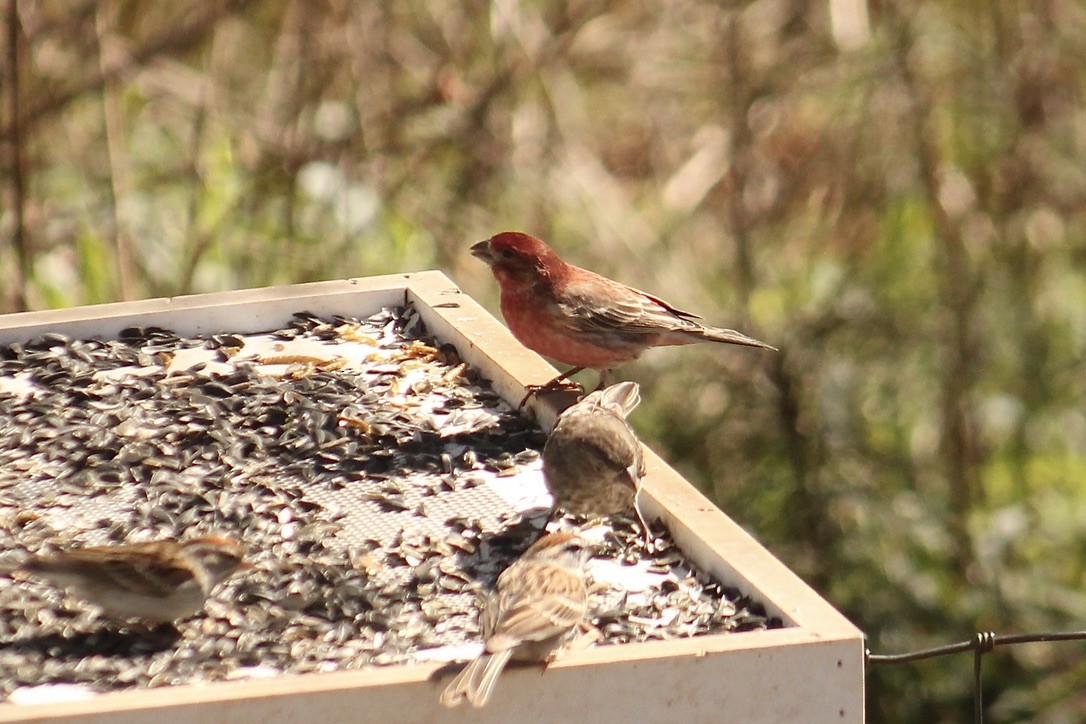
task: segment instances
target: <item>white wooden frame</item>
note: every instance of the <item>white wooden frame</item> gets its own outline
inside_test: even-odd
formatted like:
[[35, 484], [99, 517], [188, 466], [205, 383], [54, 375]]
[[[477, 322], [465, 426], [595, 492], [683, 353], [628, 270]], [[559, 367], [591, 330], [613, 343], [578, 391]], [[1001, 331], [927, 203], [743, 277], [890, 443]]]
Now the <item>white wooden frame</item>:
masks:
[[[861, 722], [864, 717], [864, 643], [862, 633], [651, 451], [642, 501], [648, 514], [663, 519], [687, 555], [720, 580], [752, 596], [785, 622], [783, 629], [696, 637], [683, 640], [604, 646], [568, 653], [542, 674], [538, 667], [509, 669], [486, 709], [444, 709], [437, 700], [446, 680], [434, 677], [443, 664], [400, 665], [343, 672], [110, 693], [82, 701], [36, 705], [0, 704], [0, 722], [35, 721], [123, 724], [148, 721], [253, 723], [288, 722], [612, 722], [616, 724], [676, 722]], [[502, 325], [438, 271], [423, 272], [0, 316], [0, 343], [27, 340], [45, 331], [109, 338], [127, 326], [165, 326], [180, 333], [253, 332], [281, 326], [295, 311], [365, 316], [385, 306], [413, 301], [433, 335], [456, 346], [463, 359], [482, 370], [506, 400], [520, 401], [526, 385], [544, 383], [556, 373], [550, 365], [515, 341]], [[553, 424], [555, 409], [533, 400], [534, 411], [545, 426]]]

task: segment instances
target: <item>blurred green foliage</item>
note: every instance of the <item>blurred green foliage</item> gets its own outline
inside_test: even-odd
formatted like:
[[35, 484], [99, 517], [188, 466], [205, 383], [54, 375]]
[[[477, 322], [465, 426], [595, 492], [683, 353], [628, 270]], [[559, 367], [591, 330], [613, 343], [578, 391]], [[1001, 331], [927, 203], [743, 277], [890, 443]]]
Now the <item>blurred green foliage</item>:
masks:
[[[778, 356], [704, 346], [652, 352], [622, 373], [641, 382], [647, 402], [633, 420], [645, 439], [869, 633], [874, 651], [895, 652], [966, 638], [973, 630], [1081, 629], [1086, 618], [1086, 224], [1086, 11], [1080, 2], [844, 0], [660, 1], [575, 0], [431, 2], [180, 0], [169, 3], [7, 0], [4, 6], [0, 298], [8, 311], [440, 267], [493, 308], [497, 291], [487, 271], [464, 253], [470, 243], [509, 227], [541, 235], [570, 259], [778, 345]], [[1086, 665], [1081, 646], [1065, 643], [1001, 650], [987, 660], [986, 695], [993, 720], [1065, 722], [1086, 720]], [[970, 662], [965, 657], [870, 672], [868, 700], [872, 721], [961, 721], [970, 714]]]

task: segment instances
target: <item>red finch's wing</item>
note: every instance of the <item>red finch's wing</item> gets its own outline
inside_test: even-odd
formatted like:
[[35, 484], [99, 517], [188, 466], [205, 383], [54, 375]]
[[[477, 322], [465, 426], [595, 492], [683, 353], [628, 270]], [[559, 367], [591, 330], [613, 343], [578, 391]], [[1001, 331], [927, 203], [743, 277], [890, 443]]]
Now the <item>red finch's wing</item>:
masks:
[[690, 320], [695, 320], [702, 319], [701, 315], [679, 309], [662, 299], [649, 293], [628, 286], [627, 288], [639, 295], [646, 298], [664, 309], [672, 315], [681, 319]]
[[572, 330], [583, 333], [615, 333], [633, 335], [658, 333], [697, 326], [693, 321], [697, 315], [677, 309], [654, 296], [601, 277], [597, 277], [584, 281], [571, 281], [558, 297], [557, 304], [561, 313], [561, 318]]

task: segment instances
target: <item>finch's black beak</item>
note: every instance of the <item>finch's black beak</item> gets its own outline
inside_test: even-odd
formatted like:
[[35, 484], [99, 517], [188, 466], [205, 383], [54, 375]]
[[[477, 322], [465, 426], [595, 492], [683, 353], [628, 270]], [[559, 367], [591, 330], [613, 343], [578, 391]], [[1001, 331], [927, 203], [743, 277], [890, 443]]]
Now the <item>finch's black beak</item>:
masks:
[[493, 263], [494, 259], [489, 240], [485, 240], [474, 244], [470, 249], [470, 253], [475, 257], [488, 264], [488, 265]]

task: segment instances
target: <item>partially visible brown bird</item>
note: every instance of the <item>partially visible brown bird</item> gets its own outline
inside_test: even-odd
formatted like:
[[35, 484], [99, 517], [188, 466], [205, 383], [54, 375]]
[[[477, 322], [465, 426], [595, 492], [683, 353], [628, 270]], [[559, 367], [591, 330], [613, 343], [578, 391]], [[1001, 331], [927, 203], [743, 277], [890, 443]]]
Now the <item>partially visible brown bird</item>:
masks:
[[442, 693], [441, 702], [447, 706], [454, 706], [466, 700], [475, 707], [483, 707], [490, 698], [499, 675], [511, 659], [530, 661], [547, 661], [586, 615], [588, 595], [583, 572], [587, 554], [583, 541], [574, 532], [562, 531], [545, 535], [534, 543], [498, 577], [495, 589], [480, 611], [480, 627], [485, 650], [464, 668]]
[[542, 454], [542, 468], [545, 482], [554, 499], [555, 508], [582, 515], [603, 516], [632, 512], [636, 513], [647, 536], [649, 531], [637, 503], [645, 468], [641, 445], [626, 418], [640, 402], [639, 387], [635, 382], [622, 382], [590, 394], [562, 412], [548, 438]]
[[101, 608], [107, 617], [122, 620], [133, 618], [156, 623], [165, 623], [188, 617], [201, 609], [213, 589], [245, 564], [241, 546], [233, 540], [219, 536], [208, 536], [181, 542], [168, 540], [96, 547], [72, 548], [45, 555], [33, 556], [15, 569], [68, 589], [76, 595]]
[[776, 350], [772, 346], [732, 330], [708, 326], [698, 322], [698, 315], [677, 309], [659, 298], [565, 262], [542, 241], [521, 232], [504, 232], [471, 246], [471, 253], [489, 265], [500, 287], [502, 313], [513, 335], [528, 348], [573, 368], [550, 382], [549, 386], [587, 368], [601, 371], [601, 387], [610, 384], [612, 368], [635, 359], [648, 348], [710, 341]]

